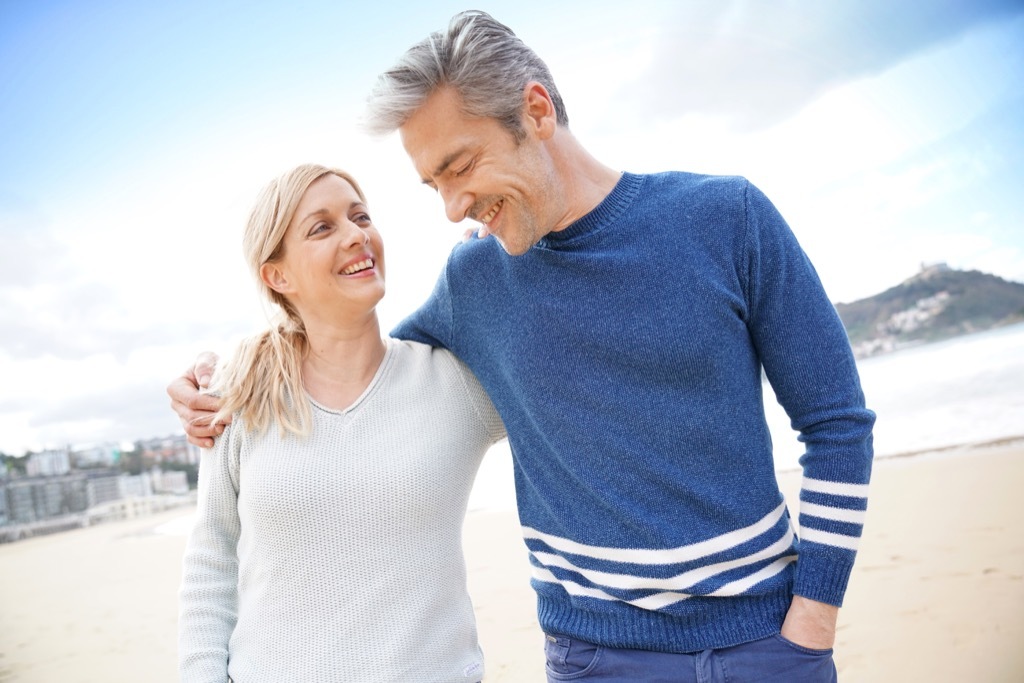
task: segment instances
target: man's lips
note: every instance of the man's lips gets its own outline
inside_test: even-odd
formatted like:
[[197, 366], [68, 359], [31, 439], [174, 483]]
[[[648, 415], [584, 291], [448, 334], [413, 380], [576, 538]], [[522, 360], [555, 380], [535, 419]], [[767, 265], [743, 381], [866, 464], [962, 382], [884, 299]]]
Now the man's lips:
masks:
[[502, 208], [505, 201], [502, 199], [492, 206], [489, 211], [481, 216], [479, 219], [482, 225], [479, 231], [479, 236], [482, 238], [490, 234], [489, 225]]

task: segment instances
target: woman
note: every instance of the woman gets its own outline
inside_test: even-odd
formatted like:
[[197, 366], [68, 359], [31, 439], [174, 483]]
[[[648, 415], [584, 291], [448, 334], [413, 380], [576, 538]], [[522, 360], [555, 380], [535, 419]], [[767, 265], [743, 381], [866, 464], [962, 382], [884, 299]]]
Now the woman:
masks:
[[213, 388], [225, 401], [216, 421], [230, 414], [234, 419], [201, 461], [197, 520], [185, 553], [179, 625], [180, 672], [183, 681], [480, 681], [483, 671], [461, 548], [461, 526], [473, 477], [485, 450], [505, 434], [499, 418], [475, 378], [447, 351], [381, 337], [375, 307], [384, 294], [384, 250], [357, 182], [343, 171], [305, 164], [274, 180], [260, 195], [246, 228], [243, 250], [263, 292], [281, 311], [281, 323], [242, 344], [234, 358], [216, 375]]

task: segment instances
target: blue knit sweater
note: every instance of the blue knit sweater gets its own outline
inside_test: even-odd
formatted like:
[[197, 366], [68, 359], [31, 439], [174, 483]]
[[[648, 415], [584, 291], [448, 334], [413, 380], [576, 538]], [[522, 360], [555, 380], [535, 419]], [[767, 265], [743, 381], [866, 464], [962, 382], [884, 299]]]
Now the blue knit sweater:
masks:
[[[598, 207], [566, 229], [549, 234], [523, 256], [509, 257], [492, 238], [457, 246], [427, 303], [396, 328], [393, 335], [448, 347], [472, 369], [493, 400], [507, 428], [513, 455], [520, 518], [531, 561], [542, 629], [610, 646], [681, 652], [729, 646], [778, 633], [793, 593], [840, 606], [861, 534], [871, 462], [872, 413], [866, 409], [854, 361], [841, 322], [795, 237], [767, 198], [744, 179], [667, 173], [646, 176], [626, 174]], [[771, 441], [762, 405], [762, 367], [805, 446], [798, 540], [775, 478]]]

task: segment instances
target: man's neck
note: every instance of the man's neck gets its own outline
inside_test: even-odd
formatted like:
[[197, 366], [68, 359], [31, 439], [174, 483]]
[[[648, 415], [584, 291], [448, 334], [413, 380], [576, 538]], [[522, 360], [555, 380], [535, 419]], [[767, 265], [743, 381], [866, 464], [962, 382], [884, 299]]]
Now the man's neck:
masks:
[[553, 231], [562, 230], [592, 211], [610, 194], [620, 179], [621, 173], [605, 165], [592, 156], [578, 141], [567, 128], [560, 127], [549, 145], [549, 152], [554, 162], [556, 171], [561, 180], [562, 189], [566, 200], [566, 212], [556, 224]]

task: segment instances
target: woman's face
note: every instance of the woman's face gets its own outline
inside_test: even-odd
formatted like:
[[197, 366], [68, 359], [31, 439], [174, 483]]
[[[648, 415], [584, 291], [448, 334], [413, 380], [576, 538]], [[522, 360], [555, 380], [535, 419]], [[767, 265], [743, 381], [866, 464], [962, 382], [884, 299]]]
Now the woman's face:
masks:
[[384, 295], [385, 287], [383, 242], [368, 213], [368, 209], [349, 182], [334, 174], [328, 174], [313, 182], [302, 197], [283, 240], [284, 256], [273, 263], [265, 264], [261, 271], [268, 285], [285, 295], [297, 308], [301, 314], [325, 315], [331, 318], [341, 315], [358, 315], [371, 312]]

